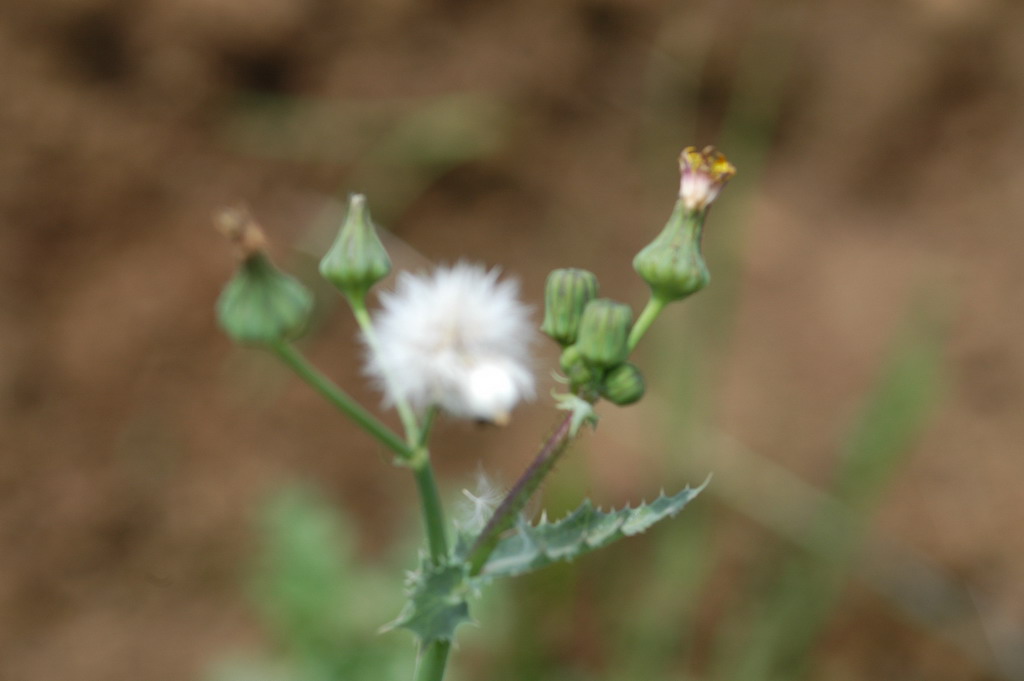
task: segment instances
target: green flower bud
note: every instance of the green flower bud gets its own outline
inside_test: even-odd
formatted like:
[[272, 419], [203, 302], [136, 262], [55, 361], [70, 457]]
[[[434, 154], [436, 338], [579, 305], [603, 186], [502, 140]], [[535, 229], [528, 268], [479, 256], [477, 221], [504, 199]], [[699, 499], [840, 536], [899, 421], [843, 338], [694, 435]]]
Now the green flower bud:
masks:
[[645, 391], [645, 384], [642, 374], [636, 366], [630, 363], [622, 363], [611, 369], [605, 376], [601, 387], [600, 394], [614, 404], [622, 406], [632, 404], [640, 400]]
[[576, 388], [588, 384], [594, 379], [594, 374], [584, 359], [577, 346], [572, 345], [565, 348], [560, 358], [560, 364], [563, 371], [570, 381], [571, 387]]
[[312, 294], [297, 280], [277, 269], [263, 252], [257, 251], [245, 258], [235, 276], [228, 282], [217, 303], [217, 311], [220, 324], [227, 334], [237, 342], [268, 345], [290, 340], [300, 335], [307, 325], [312, 312], [313, 302]]
[[610, 367], [625, 360], [629, 353], [628, 338], [632, 317], [632, 311], [628, 305], [607, 299], [595, 299], [586, 305], [580, 323], [578, 338], [576, 345], [583, 358], [593, 365], [601, 367]]
[[377, 235], [367, 208], [365, 195], [353, 194], [349, 199], [347, 214], [336, 239], [321, 261], [319, 267], [320, 273], [348, 298], [361, 301], [372, 286], [387, 276], [391, 270], [391, 260]]
[[684, 200], [680, 199], [663, 231], [647, 246], [638, 253], [633, 262], [634, 268], [650, 287], [653, 296], [667, 302], [682, 299], [702, 289], [709, 283], [710, 277], [701, 252], [701, 239], [705, 213], [687, 210]]
[[597, 297], [598, 281], [594, 274], [585, 269], [555, 269], [548, 275], [545, 292], [545, 315], [541, 330], [564, 347], [570, 345], [576, 341], [581, 316], [587, 303]]
[[722, 153], [709, 146], [698, 152], [695, 147], [686, 147], [679, 157], [680, 177], [679, 198], [671, 217], [660, 235], [634, 258], [634, 268], [651, 288], [653, 297], [665, 303], [684, 298], [702, 289], [709, 283], [710, 277], [701, 252], [701, 238], [706, 211], [737, 171]]

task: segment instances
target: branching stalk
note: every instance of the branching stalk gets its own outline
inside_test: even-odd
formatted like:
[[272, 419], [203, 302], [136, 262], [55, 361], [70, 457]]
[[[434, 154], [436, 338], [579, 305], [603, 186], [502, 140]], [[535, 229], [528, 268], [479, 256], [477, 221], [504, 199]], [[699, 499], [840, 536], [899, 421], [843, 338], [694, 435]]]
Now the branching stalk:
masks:
[[652, 295], [636, 321], [633, 325], [628, 338], [628, 347], [631, 352], [634, 349], [666, 305], [666, 301], [661, 297]]
[[323, 396], [334, 406], [344, 413], [403, 460], [408, 461], [413, 455], [413, 450], [395, 433], [316, 368], [292, 345], [285, 343], [279, 343], [272, 346], [273, 353], [301, 378]]
[[[404, 427], [409, 445], [415, 447], [419, 445], [421, 440], [421, 432], [416, 415], [410, 404], [406, 400], [395, 398], [395, 406]], [[350, 303], [355, 317], [371, 350], [376, 353], [379, 345], [375, 330], [364, 300], [349, 298]], [[385, 376], [385, 380], [393, 384], [396, 379], [392, 376]], [[391, 390], [392, 395], [397, 395], [399, 391]]]
[[419, 448], [414, 453], [411, 465], [418, 489], [421, 502], [421, 508], [426, 530], [428, 545], [432, 564], [439, 565], [445, 563], [448, 558], [448, 551], [446, 531], [445, 516], [433, 468], [430, 462], [429, 453], [425, 448]]

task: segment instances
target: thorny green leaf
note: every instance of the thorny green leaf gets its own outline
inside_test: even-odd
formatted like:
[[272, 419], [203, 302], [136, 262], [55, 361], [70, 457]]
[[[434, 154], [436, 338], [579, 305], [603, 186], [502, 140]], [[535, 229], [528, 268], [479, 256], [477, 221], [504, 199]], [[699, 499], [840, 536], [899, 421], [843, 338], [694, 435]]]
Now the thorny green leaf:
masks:
[[607, 545], [621, 538], [641, 533], [659, 521], [675, 515], [707, 485], [706, 481], [697, 488], [687, 488], [671, 496], [662, 495], [652, 502], [607, 512], [595, 508], [589, 500], [561, 520], [553, 523], [543, 519], [534, 526], [522, 520], [513, 534], [500, 540], [481, 571], [481, 578], [487, 580], [499, 577], [519, 575], [561, 560], [571, 560], [582, 554]]
[[410, 597], [398, 618], [382, 629], [386, 631], [396, 628], [404, 628], [410, 630], [425, 644], [440, 640], [452, 641], [457, 626], [461, 623], [471, 621], [466, 596], [467, 589], [465, 564], [457, 564], [436, 566], [425, 564], [418, 571], [410, 574], [408, 585]]

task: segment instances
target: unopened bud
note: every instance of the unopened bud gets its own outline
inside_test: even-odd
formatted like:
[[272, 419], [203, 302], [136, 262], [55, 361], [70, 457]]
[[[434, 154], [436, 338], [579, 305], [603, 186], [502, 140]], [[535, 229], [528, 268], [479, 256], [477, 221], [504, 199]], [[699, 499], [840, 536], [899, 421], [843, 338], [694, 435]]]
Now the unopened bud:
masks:
[[290, 340], [301, 334], [308, 324], [313, 305], [312, 295], [299, 281], [277, 269], [263, 252], [254, 252], [243, 260], [234, 277], [229, 281], [218, 300], [217, 309], [220, 324], [227, 334], [238, 342], [265, 345], [270, 345]]
[[645, 385], [643, 377], [639, 369], [631, 363], [622, 363], [609, 370], [605, 376], [601, 386], [601, 395], [616, 405], [625, 406], [639, 401], [645, 392]]
[[354, 194], [350, 196], [345, 219], [333, 244], [320, 262], [319, 272], [348, 298], [361, 301], [372, 286], [387, 276], [391, 270], [391, 261], [377, 234], [366, 206], [366, 197], [360, 194]]
[[628, 338], [632, 317], [632, 311], [628, 305], [607, 299], [595, 299], [586, 305], [581, 319], [577, 343], [580, 354], [587, 362], [600, 367], [609, 367], [624, 361], [629, 352]]
[[633, 262], [634, 268], [650, 287], [653, 296], [667, 302], [684, 298], [702, 289], [709, 283], [710, 277], [701, 250], [701, 242], [704, 214], [691, 212], [686, 209], [684, 202], [680, 199], [663, 231], [654, 240], [638, 253]]
[[594, 378], [593, 372], [586, 362], [577, 346], [571, 345], [564, 349], [560, 358], [560, 365], [566, 377], [569, 379], [571, 387], [574, 389], [590, 383]]
[[545, 293], [545, 315], [541, 330], [564, 347], [570, 345], [576, 341], [580, 322], [585, 306], [598, 295], [598, 278], [591, 272], [581, 269], [570, 268], [552, 270], [547, 279]]

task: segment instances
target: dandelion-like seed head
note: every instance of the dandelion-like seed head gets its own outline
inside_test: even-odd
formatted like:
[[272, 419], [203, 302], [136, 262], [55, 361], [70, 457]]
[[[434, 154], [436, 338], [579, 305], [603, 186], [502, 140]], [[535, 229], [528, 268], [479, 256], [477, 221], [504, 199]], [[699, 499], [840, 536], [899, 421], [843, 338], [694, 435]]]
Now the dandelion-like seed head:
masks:
[[372, 344], [366, 370], [384, 390], [386, 403], [407, 402], [420, 411], [435, 404], [458, 417], [504, 424], [518, 401], [533, 396], [534, 384], [530, 366], [529, 350], [534, 334], [527, 307], [518, 300], [518, 284], [513, 280], [499, 280], [499, 270], [461, 263], [424, 275], [400, 274], [395, 291], [381, 296], [382, 308], [373, 321], [378, 339]]
[[683, 149], [679, 159], [681, 175], [679, 194], [689, 211], [702, 211], [715, 200], [723, 187], [736, 174], [736, 170], [726, 157], [710, 145], [699, 151], [693, 146]]

